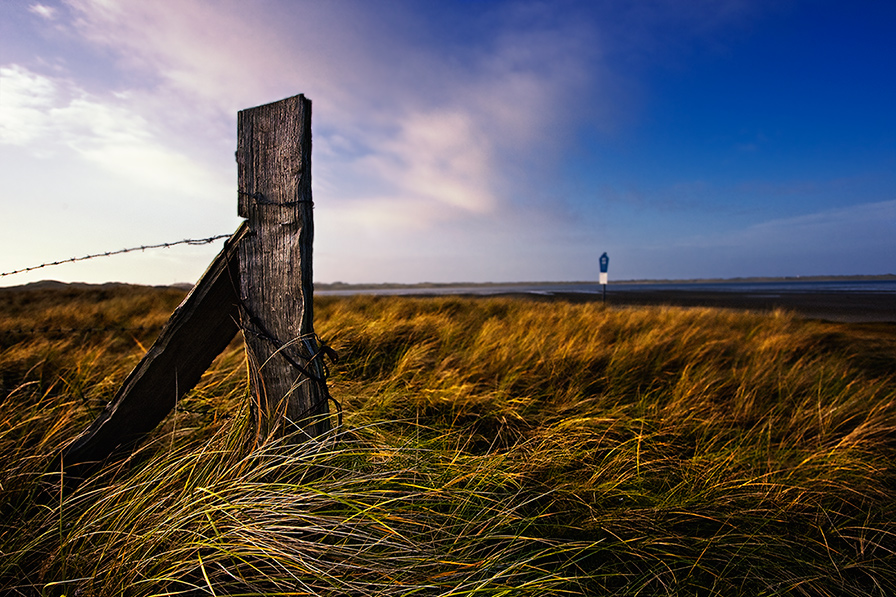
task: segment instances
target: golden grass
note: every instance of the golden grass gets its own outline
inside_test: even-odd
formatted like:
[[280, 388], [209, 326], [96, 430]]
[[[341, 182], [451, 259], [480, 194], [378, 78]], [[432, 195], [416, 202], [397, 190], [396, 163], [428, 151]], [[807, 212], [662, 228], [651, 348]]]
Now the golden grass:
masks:
[[799, 320], [785, 313], [757, 314], [708, 309], [630, 308], [493, 298], [328, 298], [316, 302], [316, 329], [343, 357], [331, 380], [331, 392], [346, 408], [345, 424], [318, 443], [279, 442], [244, 451], [246, 374], [241, 345], [235, 341], [159, 429], [128, 459], [114, 462], [69, 495], [60, 495], [45, 472], [55, 452], [87, 425], [152, 340], [148, 332], [11, 333], [18, 328], [94, 327], [97, 320], [131, 328], [163, 322], [181, 295], [153, 289], [122, 289], [101, 297], [85, 294], [35, 296], [0, 315], [0, 369], [4, 390], [0, 407], [0, 591], [25, 595], [263, 595], [887, 595], [896, 592], [896, 522], [890, 512], [896, 493], [896, 330], [891, 326], [852, 326]]

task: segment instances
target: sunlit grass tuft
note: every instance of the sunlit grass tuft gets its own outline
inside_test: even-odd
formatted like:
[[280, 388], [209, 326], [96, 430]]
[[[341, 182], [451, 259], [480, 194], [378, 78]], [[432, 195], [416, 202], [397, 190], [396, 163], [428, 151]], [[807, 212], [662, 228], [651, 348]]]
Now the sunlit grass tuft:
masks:
[[[241, 345], [235, 341], [159, 429], [128, 459], [115, 461], [75, 490], [61, 495], [46, 471], [57, 451], [89, 423], [152, 340], [98, 332], [79, 342], [39, 334], [3, 344], [4, 385], [0, 447], [0, 590], [21, 595], [272, 595], [887, 595], [896, 592], [896, 525], [890, 512], [896, 493], [896, 330], [889, 326], [863, 327], [798, 320], [783, 312], [756, 314], [709, 309], [627, 308], [503, 299], [356, 297], [318, 300], [316, 329], [343, 357], [331, 380], [331, 392], [345, 406], [345, 424], [317, 443], [286, 440], [246, 449], [246, 369]], [[120, 296], [104, 318], [164, 320], [169, 303]], [[70, 296], [70, 327], [101, 317], [99, 308], [77, 308], [78, 296]], [[41, 319], [38, 300], [16, 317]]]

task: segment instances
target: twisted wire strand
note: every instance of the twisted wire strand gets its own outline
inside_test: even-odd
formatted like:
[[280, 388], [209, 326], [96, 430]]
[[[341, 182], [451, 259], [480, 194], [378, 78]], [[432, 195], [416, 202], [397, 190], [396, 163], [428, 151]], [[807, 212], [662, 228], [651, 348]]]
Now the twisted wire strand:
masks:
[[201, 245], [208, 244], [220, 239], [229, 238], [232, 234], [223, 234], [201, 239], [185, 239], [180, 241], [141, 246], [93, 254], [56, 261], [28, 267], [8, 272], [0, 273], [0, 277], [23, 273], [43, 268], [59, 265], [87, 260], [101, 257], [105, 257], [138, 251], [144, 251], [149, 249], [168, 248], [178, 245], [186, 244], [189, 245]]

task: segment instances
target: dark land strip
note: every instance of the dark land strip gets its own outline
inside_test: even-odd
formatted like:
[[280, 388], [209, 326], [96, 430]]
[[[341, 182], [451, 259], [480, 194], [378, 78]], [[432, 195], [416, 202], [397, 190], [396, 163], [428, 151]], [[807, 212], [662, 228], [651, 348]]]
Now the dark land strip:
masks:
[[[663, 305], [689, 307], [709, 307], [759, 311], [787, 310], [806, 318], [840, 322], [862, 323], [883, 322], [896, 323], [896, 295], [888, 293], [860, 292], [796, 292], [764, 293], [694, 290], [633, 290], [615, 291], [609, 286], [606, 295], [606, 305], [613, 306]], [[603, 296], [598, 293], [568, 292], [557, 292], [548, 294], [508, 293], [503, 296], [523, 296], [540, 300], [562, 300], [577, 303], [603, 301]]]

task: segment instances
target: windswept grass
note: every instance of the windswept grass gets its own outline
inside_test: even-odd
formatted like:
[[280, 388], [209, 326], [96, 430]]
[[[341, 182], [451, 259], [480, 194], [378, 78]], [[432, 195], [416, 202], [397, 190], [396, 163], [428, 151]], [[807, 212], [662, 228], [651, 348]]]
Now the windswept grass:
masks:
[[133, 289], [103, 298], [73, 295], [62, 301], [38, 298], [0, 315], [0, 371], [5, 389], [0, 398], [0, 591], [25, 595], [843, 595], [896, 594], [896, 524], [891, 513], [896, 491], [896, 328], [802, 321], [785, 313], [755, 314], [706, 309], [647, 308], [609, 309], [600, 305], [501, 299], [359, 297], [318, 300], [316, 329], [343, 357], [331, 380], [331, 392], [345, 406], [345, 424], [320, 442], [283, 441], [244, 451], [246, 374], [241, 345], [237, 341], [216, 361], [199, 386], [132, 457], [114, 463], [69, 494], [59, 494], [55, 476], [45, 474], [55, 453], [95, 417], [152, 339], [143, 332], [10, 334], [10, 330], [43, 327], [63, 310], [70, 330], [102, 318], [133, 328], [164, 320], [179, 298]]

